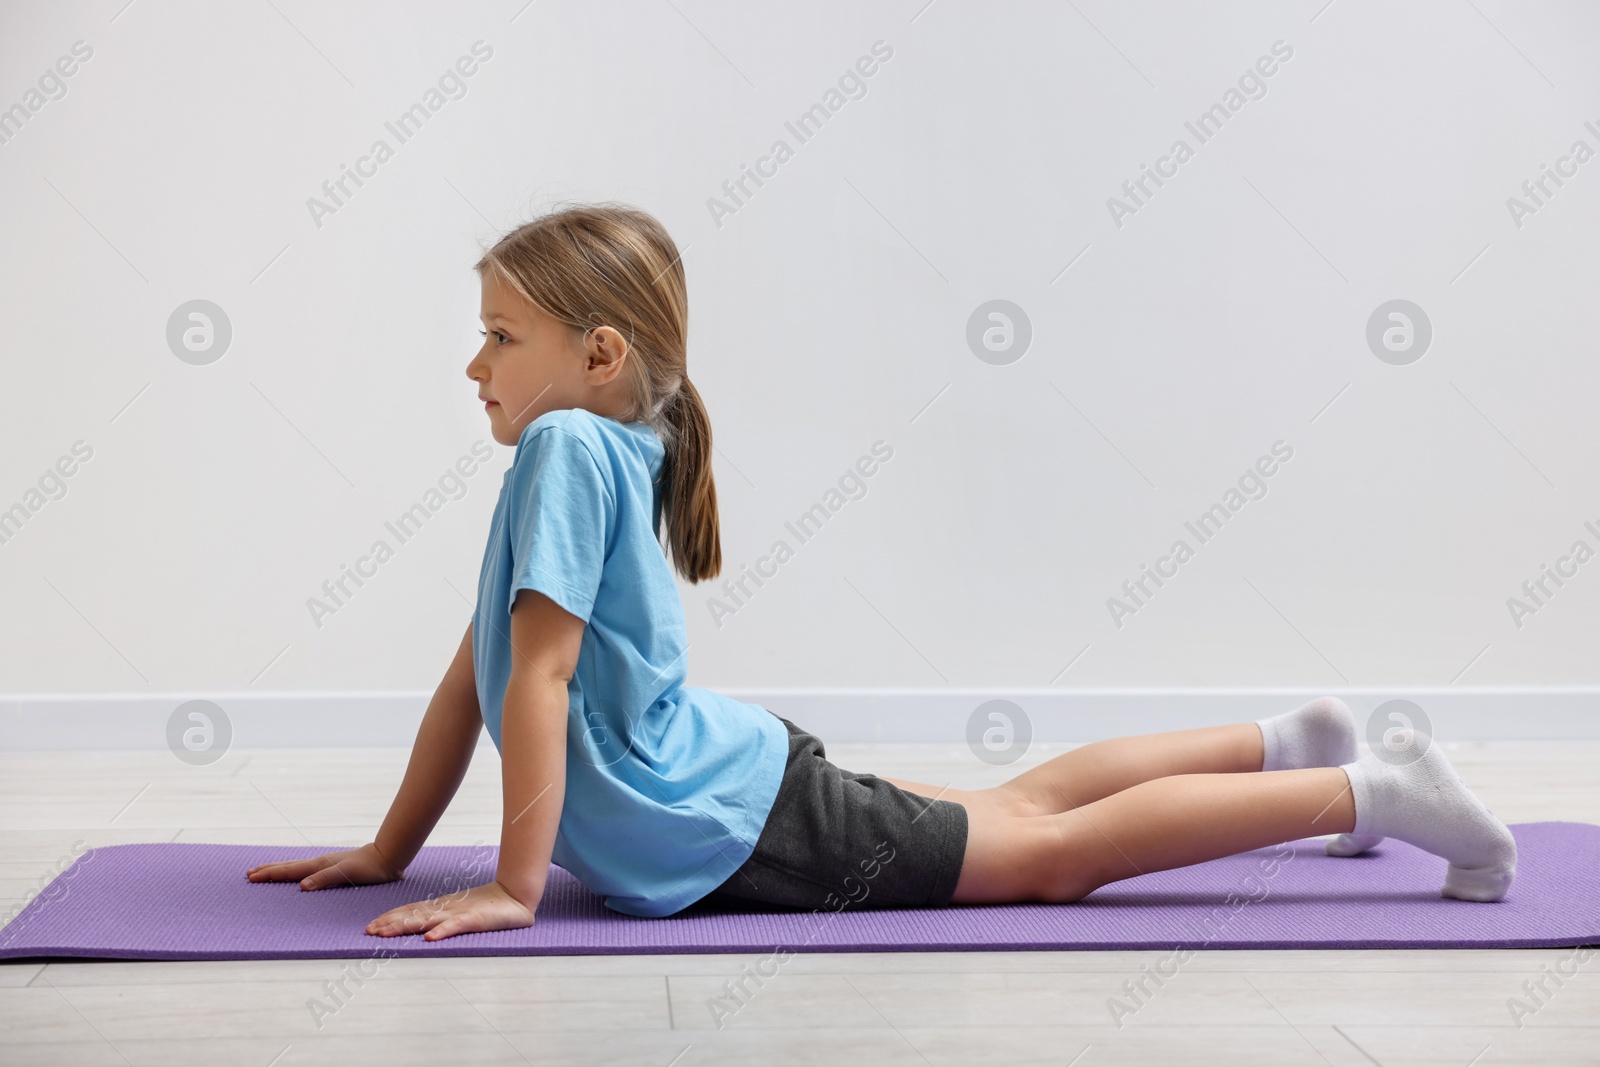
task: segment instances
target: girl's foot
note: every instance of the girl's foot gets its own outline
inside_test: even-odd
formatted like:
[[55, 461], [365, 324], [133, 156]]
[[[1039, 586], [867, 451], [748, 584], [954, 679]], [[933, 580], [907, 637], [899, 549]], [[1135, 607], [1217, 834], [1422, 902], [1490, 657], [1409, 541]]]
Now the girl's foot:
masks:
[[1349, 779], [1355, 807], [1355, 835], [1390, 835], [1448, 860], [1442, 896], [1481, 903], [1501, 900], [1515, 878], [1516, 843], [1508, 828], [1466, 787], [1442, 751], [1427, 735], [1414, 730], [1400, 730], [1391, 734], [1390, 749], [1404, 758], [1404, 762], [1389, 762], [1371, 753], [1342, 767]]
[[[1358, 759], [1357, 731], [1353, 714], [1340, 699], [1322, 696], [1293, 711], [1257, 721], [1263, 736], [1263, 771], [1271, 770], [1342, 766]], [[1382, 836], [1369, 834], [1341, 834], [1326, 842], [1325, 853], [1334, 856], [1353, 856], [1372, 848], [1383, 840]]]

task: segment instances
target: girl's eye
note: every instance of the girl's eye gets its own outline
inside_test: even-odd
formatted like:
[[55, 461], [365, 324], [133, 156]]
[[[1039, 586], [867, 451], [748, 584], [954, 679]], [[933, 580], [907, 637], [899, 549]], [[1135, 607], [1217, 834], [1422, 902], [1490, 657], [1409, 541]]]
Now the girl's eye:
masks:
[[[498, 331], [494, 331], [498, 344], [503, 344], [507, 342], [508, 338], [502, 333]], [[488, 331], [480, 330], [480, 335], [486, 336], [488, 335]]]

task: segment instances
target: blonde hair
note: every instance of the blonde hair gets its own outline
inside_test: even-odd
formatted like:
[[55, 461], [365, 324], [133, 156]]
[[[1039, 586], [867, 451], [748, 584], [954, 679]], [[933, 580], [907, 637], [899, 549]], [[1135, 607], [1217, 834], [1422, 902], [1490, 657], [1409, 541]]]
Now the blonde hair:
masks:
[[644, 211], [617, 202], [573, 206], [543, 215], [503, 235], [473, 267], [478, 272], [490, 270], [539, 310], [581, 332], [606, 324], [628, 336], [625, 370], [632, 384], [630, 405], [620, 421], [646, 423], [656, 430], [666, 448], [661, 478], [661, 513], [667, 532], [665, 545], [679, 574], [692, 583], [715, 577], [721, 570], [719, 521], [711, 463], [711, 426], [702, 401], [686, 372], [687, 304], [685, 275], [675, 243], [660, 222]]

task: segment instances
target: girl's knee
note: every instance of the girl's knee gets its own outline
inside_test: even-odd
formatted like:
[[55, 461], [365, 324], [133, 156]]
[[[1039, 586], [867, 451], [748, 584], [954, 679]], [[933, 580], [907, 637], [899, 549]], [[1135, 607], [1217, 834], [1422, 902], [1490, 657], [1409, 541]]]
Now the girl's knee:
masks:
[[1080, 901], [1100, 885], [1096, 881], [1077, 872], [1056, 872], [1041, 882], [1036, 899], [1044, 903], [1066, 904]]
[[1091, 858], [1076, 845], [1074, 835], [1055, 823], [1055, 817], [1017, 817], [985, 812], [969, 820], [969, 841], [965, 864], [954, 901], [964, 903], [999, 903], [1022, 902], [1069, 903], [1080, 899], [1102, 883], [1095, 876]]
[[1015, 779], [983, 791], [991, 796], [996, 807], [1005, 815], [1017, 818], [1029, 818], [1051, 814], [1060, 810], [1059, 806], [1052, 805], [1047, 800], [1036, 795], [1029, 787], [1018, 784]]
[[1031, 899], [1046, 903], [1072, 903], [1082, 899], [1102, 884], [1085, 862], [1068, 847], [1063, 845], [1049, 855], [1040, 858], [1033, 870]]
[[1098, 848], [1094, 842], [1085, 840], [1079, 825], [1056, 816], [1036, 821], [1055, 823], [1033, 867], [1034, 899], [1048, 903], [1071, 903], [1080, 900], [1108, 881], [1100, 874]]

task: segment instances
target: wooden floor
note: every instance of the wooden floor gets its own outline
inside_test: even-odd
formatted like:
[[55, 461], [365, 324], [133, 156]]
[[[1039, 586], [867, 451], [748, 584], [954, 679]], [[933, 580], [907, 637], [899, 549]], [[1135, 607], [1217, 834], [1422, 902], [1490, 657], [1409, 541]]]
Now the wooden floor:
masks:
[[[390, 960], [320, 1027], [307, 1004], [354, 961], [0, 963], [0, 1064], [215, 1065], [603, 1064], [690, 1067], [707, 1064], [1048, 1065], [1055, 1067], [1155, 1063], [1470, 1067], [1600, 1063], [1600, 959], [1590, 960], [1518, 1027], [1507, 1004], [1568, 951], [1211, 951], [1198, 953], [1134, 1016], [1112, 1026], [1106, 1002], [1164, 952], [797, 954], [719, 1029], [708, 1005], [759, 954]], [[209, 767], [189, 767], [167, 753], [0, 754], [0, 919], [82, 847], [145, 841], [352, 845], [369, 841], [398, 784], [407, 753], [401, 750], [235, 751]], [[1600, 744], [1505, 744], [1445, 746], [1466, 782], [1507, 822], [1560, 819], [1600, 823]], [[827, 754], [844, 768], [973, 788], [994, 783], [1072, 746], [1040, 746], [1013, 768], [977, 771], [966, 749], [923, 745], [837, 745]], [[498, 756], [486, 746], [432, 845], [499, 841]]]

